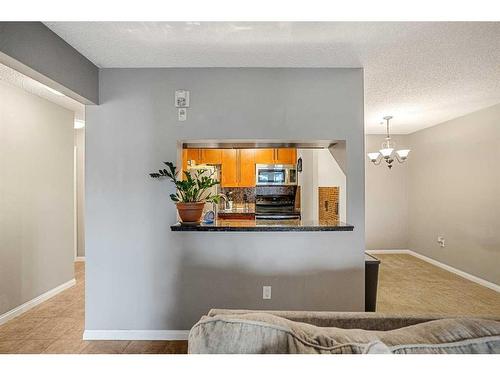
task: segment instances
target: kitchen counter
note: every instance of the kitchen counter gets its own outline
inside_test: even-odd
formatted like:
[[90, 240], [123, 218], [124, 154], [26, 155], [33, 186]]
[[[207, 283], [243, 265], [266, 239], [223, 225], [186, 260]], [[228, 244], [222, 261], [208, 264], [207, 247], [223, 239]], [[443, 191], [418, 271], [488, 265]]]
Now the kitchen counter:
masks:
[[355, 228], [352, 225], [337, 221], [325, 221], [321, 222], [317, 221], [293, 220], [219, 220], [212, 224], [184, 225], [178, 223], [171, 226], [171, 231], [190, 231], [205, 232], [209, 231], [220, 232], [278, 232], [301, 231], [351, 231]]
[[220, 214], [245, 214], [249, 213], [250, 214], [255, 213], [255, 206], [253, 205], [246, 208], [242, 206], [238, 206], [231, 209], [219, 209], [218, 212]]

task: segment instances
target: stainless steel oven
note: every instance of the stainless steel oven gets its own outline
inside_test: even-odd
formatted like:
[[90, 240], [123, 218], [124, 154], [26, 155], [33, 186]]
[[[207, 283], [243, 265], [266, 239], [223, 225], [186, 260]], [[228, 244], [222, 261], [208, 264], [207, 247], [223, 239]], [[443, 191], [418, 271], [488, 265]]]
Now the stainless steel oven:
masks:
[[301, 219], [300, 210], [295, 208], [295, 195], [261, 195], [256, 197], [255, 210], [257, 220], [265, 219], [266, 220], [276, 220], [297, 219]]
[[280, 185], [284, 186], [297, 185], [297, 170], [295, 165], [291, 164], [256, 164], [256, 186], [267, 186]]

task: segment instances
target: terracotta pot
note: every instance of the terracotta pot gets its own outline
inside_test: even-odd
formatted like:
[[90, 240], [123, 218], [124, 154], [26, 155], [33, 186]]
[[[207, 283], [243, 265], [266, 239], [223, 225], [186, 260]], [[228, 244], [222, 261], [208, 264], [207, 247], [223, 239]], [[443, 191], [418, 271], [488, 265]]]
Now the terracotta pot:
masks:
[[203, 202], [194, 202], [192, 203], [176, 203], [177, 209], [182, 223], [200, 223], [205, 203]]

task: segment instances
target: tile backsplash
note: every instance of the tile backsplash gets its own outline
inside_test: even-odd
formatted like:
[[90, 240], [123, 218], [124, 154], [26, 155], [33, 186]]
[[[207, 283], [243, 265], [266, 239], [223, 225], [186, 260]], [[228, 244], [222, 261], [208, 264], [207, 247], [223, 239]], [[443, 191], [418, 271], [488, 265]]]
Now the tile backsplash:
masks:
[[259, 187], [243, 188], [221, 188], [221, 193], [226, 194], [226, 195], [231, 191], [233, 200], [236, 204], [240, 204], [244, 203], [244, 197], [246, 194], [247, 202], [251, 203], [255, 203], [255, 199], [256, 195], [295, 195], [297, 187], [295, 186], [257, 186]]
[[221, 193], [225, 194], [226, 196], [229, 192], [233, 192], [232, 193], [233, 202], [240, 204], [244, 203], [244, 197], [246, 194], [247, 198], [247, 202], [251, 203], [255, 203], [255, 200], [256, 188], [251, 187], [253, 188], [221, 188]]

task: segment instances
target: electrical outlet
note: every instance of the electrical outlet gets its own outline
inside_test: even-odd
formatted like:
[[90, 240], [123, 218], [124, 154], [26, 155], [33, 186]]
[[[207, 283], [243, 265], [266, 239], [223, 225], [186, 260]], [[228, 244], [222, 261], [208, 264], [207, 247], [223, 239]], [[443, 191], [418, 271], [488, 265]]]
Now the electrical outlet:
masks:
[[271, 286], [263, 286], [263, 299], [271, 299]]
[[445, 240], [444, 236], [440, 235], [437, 239], [437, 243], [439, 244], [441, 248], [444, 248], [445, 246]]

